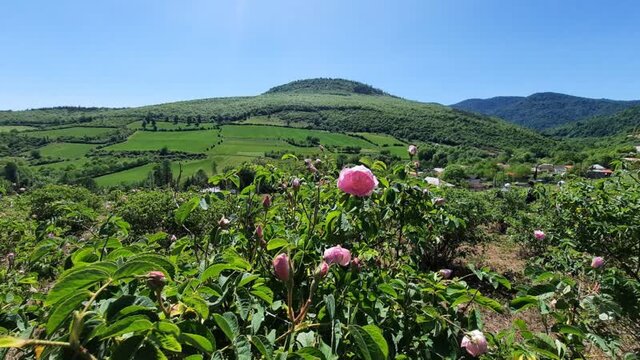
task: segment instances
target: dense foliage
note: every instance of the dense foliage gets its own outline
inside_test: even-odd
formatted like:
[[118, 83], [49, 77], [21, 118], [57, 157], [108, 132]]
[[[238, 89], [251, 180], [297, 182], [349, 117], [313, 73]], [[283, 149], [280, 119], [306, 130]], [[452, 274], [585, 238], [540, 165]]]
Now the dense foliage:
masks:
[[[416, 359], [476, 357], [486, 358], [569, 359], [596, 350], [615, 358], [635, 349], [614, 331], [622, 320], [636, 321], [640, 286], [636, 274], [623, 265], [636, 269], [639, 233], [635, 229], [639, 190], [632, 173], [594, 183], [569, 182], [560, 188], [539, 187], [532, 203], [520, 189], [479, 192], [426, 186], [423, 180], [410, 175], [415, 169], [412, 161], [389, 167], [380, 161], [339, 170], [326, 158], [306, 162], [286, 155], [290, 170], [268, 165], [226, 171], [208, 180], [221, 190], [208, 193], [161, 191], [118, 191], [97, 195], [67, 187], [50, 187], [3, 199], [0, 221], [1, 251], [5, 259], [0, 274], [0, 334], [1, 355], [16, 358], [187, 358]], [[471, 250], [485, 245], [506, 231], [527, 252], [529, 269], [514, 278], [468, 263], [466, 269], [457, 262]], [[526, 322], [519, 318], [498, 327], [490, 319], [533, 311], [539, 315], [545, 328], [536, 331], [540, 320]], [[593, 265], [592, 256], [606, 259]], [[603, 253], [602, 243], [614, 244]]]
[[538, 93], [525, 97], [496, 97], [488, 99], [469, 99], [450, 106], [455, 108], [491, 116], [495, 116], [520, 125], [539, 130], [552, 128], [575, 121], [587, 119], [596, 116], [607, 116], [636, 105], [640, 105], [640, 101], [619, 101], [604, 99], [591, 99], [555, 93]]
[[572, 137], [602, 137], [616, 135], [626, 135], [636, 131], [640, 123], [640, 106], [636, 106], [610, 115], [600, 116], [569, 123], [548, 130], [547, 133], [557, 136]]

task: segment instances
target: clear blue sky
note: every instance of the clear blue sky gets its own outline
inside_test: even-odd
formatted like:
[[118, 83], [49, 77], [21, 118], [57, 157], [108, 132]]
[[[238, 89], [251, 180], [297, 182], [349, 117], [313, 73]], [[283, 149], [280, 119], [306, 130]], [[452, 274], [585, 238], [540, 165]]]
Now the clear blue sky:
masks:
[[18, 109], [59, 105], [110, 106], [132, 106], [199, 98], [258, 94], [275, 85], [298, 79], [316, 77], [339, 77], [361, 81], [406, 98], [448, 104], [472, 97], [488, 97], [500, 95], [526, 95], [540, 91], [554, 91], [589, 97], [624, 99], [640, 99], [640, 0], [390, 0], [386, 1], [320, 0], [114, 0], [104, 1], [82, 0], [2, 0], [0, 8], [0, 109]]

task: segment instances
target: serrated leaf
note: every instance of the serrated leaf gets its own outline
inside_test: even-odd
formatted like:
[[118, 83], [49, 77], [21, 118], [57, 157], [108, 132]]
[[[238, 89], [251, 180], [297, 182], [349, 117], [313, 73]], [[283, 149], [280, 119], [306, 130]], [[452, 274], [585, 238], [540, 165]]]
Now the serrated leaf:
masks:
[[57, 303], [50, 313], [46, 326], [47, 335], [53, 334], [60, 327], [73, 311], [80, 307], [83, 302], [91, 297], [91, 292], [85, 290], [77, 291], [71, 294], [65, 299]]
[[109, 274], [103, 270], [90, 267], [83, 267], [65, 276], [58, 281], [50, 291], [45, 302], [45, 306], [50, 306], [55, 304], [75, 292], [81, 290], [88, 288], [92, 285], [109, 278]]
[[382, 332], [376, 325], [367, 325], [363, 327], [356, 325], [349, 325], [349, 333], [353, 338], [356, 344], [362, 358], [368, 360], [384, 360], [388, 358], [389, 349], [386, 340], [382, 334]]
[[270, 240], [267, 244], [267, 250], [272, 250], [281, 248], [289, 245], [289, 242], [285, 239], [279, 238], [275, 238]]
[[175, 212], [175, 221], [179, 224], [183, 224], [194, 209], [199, 205], [200, 201], [200, 197], [194, 197], [189, 200], [181, 205]]
[[[267, 360], [271, 360], [273, 358], [272, 353], [273, 355], [273, 350], [271, 344], [267, 341], [266, 337], [264, 340], [266, 341], [263, 341], [261, 336], [252, 336], [251, 335], [250, 340], [263, 357]], [[269, 346], [268, 348], [266, 344], [270, 345]]]
[[184, 333], [180, 335], [179, 340], [186, 345], [188, 345], [207, 353], [212, 353], [215, 349], [214, 345], [206, 338], [200, 335], [188, 333]]
[[160, 271], [164, 273], [168, 278], [171, 278], [167, 271], [163, 269], [155, 263], [143, 260], [135, 260], [131, 261], [128, 261], [116, 271], [113, 275], [115, 280], [121, 280], [127, 278], [139, 276], [143, 276], [152, 271]]
[[175, 267], [174, 263], [169, 260], [165, 257], [155, 254], [140, 254], [131, 257], [126, 260], [129, 261], [139, 260], [144, 261], [156, 264], [160, 268], [166, 272], [172, 279], [175, 274]]
[[95, 336], [101, 339], [101, 340], [117, 336], [128, 333], [133, 333], [147, 330], [151, 329], [153, 325], [146, 316], [139, 315], [133, 316], [122, 319], [104, 328], [100, 329], [96, 332]]
[[223, 332], [228, 339], [233, 343], [236, 338], [240, 335], [239, 327], [236, 315], [230, 312], [227, 312], [223, 315], [217, 314], [213, 314], [214, 320], [218, 326]]
[[195, 310], [202, 319], [207, 319], [209, 316], [209, 308], [207, 302], [199, 296], [195, 294], [191, 296], [182, 297], [182, 301], [187, 305]]

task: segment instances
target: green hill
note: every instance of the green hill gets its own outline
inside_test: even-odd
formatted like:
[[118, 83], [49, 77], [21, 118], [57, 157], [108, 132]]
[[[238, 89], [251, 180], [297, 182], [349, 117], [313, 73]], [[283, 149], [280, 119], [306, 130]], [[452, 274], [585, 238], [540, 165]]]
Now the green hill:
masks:
[[374, 95], [383, 96], [388, 94], [381, 90], [366, 84], [354, 81], [342, 79], [318, 78], [314, 79], [309, 79], [294, 81], [289, 83], [274, 87], [268, 90], [265, 94], [286, 93], [323, 93], [344, 95], [353, 94]]
[[549, 129], [563, 124], [596, 116], [607, 116], [636, 105], [640, 105], [640, 101], [620, 101], [605, 99], [594, 99], [579, 97], [556, 93], [547, 92], [534, 94], [527, 97], [497, 97], [486, 99], [469, 99], [453, 105], [450, 107], [491, 116], [496, 116], [519, 125], [539, 130]]
[[636, 130], [640, 124], [640, 106], [637, 106], [621, 111], [612, 115], [594, 117], [586, 120], [569, 123], [546, 131], [549, 135], [568, 137], [601, 137], [614, 135], [625, 134]]

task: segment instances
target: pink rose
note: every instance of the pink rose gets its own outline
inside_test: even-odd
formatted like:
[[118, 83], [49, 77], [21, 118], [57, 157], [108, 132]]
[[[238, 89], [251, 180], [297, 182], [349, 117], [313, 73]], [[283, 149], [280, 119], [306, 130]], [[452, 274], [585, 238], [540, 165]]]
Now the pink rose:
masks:
[[418, 150], [417, 146], [413, 145], [409, 145], [408, 150], [409, 155], [412, 157], [416, 155], [418, 151]]
[[155, 290], [156, 289], [162, 289], [166, 283], [166, 278], [164, 273], [160, 271], [152, 271], [147, 274], [147, 283], [149, 287]]
[[315, 275], [316, 278], [324, 278], [327, 274], [329, 269], [329, 265], [327, 262], [323, 261], [322, 261], [320, 265], [317, 268], [314, 275]]
[[473, 330], [463, 337], [461, 344], [461, 347], [465, 349], [470, 355], [475, 357], [485, 353], [488, 347], [486, 339], [482, 332], [478, 330]]
[[290, 266], [288, 254], [282, 253], [274, 258], [272, 262], [274, 269], [275, 274], [278, 279], [285, 282], [289, 281], [290, 277]]
[[543, 231], [539, 230], [535, 230], [534, 233], [534, 237], [538, 240], [544, 240], [546, 236], [546, 235]]
[[360, 197], [370, 196], [378, 185], [378, 181], [374, 174], [365, 166], [360, 165], [349, 168], [344, 168], [340, 173], [337, 183], [338, 188], [349, 194]]
[[604, 264], [604, 259], [601, 257], [595, 257], [592, 259], [591, 266], [592, 268], [596, 269], [602, 267]]
[[272, 197], [268, 194], [263, 197], [262, 202], [263, 207], [266, 209], [270, 207], [272, 203]]
[[349, 250], [343, 248], [339, 245], [335, 246], [325, 250], [323, 258], [329, 265], [334, 264], [339, 264], [342, 266], [346, 266], [350, 264], [351, 258], [351, 254]]
[[256, 227], [255, 232], [256, 235], [259, 239], [263, 239], [263, 230], [262, 226], [258, 224]]
[[438, 271], [440, 275], [443, 279], [448, 279], [452, 276], [453, 270], [449, 269], [442, 269]]

